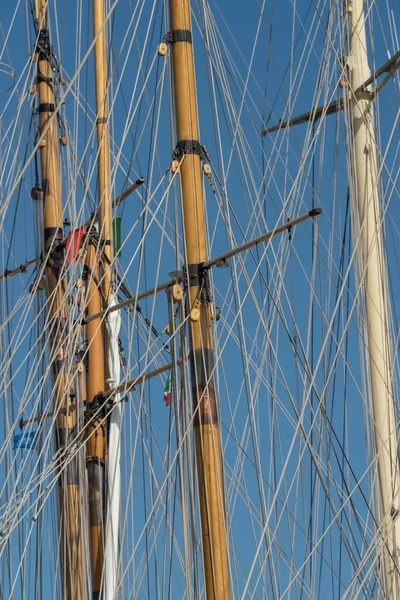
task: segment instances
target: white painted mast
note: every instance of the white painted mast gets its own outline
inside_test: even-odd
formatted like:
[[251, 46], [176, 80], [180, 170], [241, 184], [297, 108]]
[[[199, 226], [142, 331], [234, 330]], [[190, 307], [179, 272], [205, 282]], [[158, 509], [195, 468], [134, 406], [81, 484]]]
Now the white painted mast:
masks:
[[351, 213], [359, 216], [353, 222], [353, 235], [359, 250], [359, 261], [364, 303], [364, 320], [371, 415], [373, 420], [373, 441], [376, 470], [374, 474], [376, 489], [376, 518], [379, 528], [380, 547], [378, 561], [381, 571], [383, 597], [387, 600], [400, 600], [399, 557], [400, 535], [400, 498], [399, 494], [400, 474], [398, 454], [398, 441], [392, 380], [391, 344], [390, 340], [386, 266], [382, 243], [382, 218], [380, 206], [376, 143], [372, 96], [368, 91], [355, 97], [351, 91], [360, 87], [371, 75], [368, 63], [364, 6], [363, 0], [354, 0], [348, 4], [350, 49], [349, 65], [350, 90], [349, 103], [351, 114], [354, 179], [353, 177], [355, 205]]

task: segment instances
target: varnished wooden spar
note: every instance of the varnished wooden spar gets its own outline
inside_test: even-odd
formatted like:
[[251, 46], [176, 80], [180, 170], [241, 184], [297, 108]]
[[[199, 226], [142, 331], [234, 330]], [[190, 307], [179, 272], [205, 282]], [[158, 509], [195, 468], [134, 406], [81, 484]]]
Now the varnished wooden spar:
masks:
[[[400, 68], [400, 50], [389, 59], [367, 79], [356, 88], [352, 95], [358, 100], [360, 96], [367, 95], [371, 101], [377, 94], [394, 75], [398, 68]], [[312, 108], [311, 110], [296, 117], [286, 120], [280, 119], [277, 125], [262, 129], [262, 135], [266, 135], [280, 130], [309, 122], [316, 122], [319, 118], [342, 111], [345, 105], [344, 98], [339, 98], [327, 104]], [[386, 74], [385, 78], [372, 90], [369, 89], [370, 84], [374, 82], [384, 74]]]
[[195, 417], [194, 421], [196, 445], [196, 452], [204, 566], [207, 599], [229, 599], [228, 556], [225, 523], [224, 483], [220, 445], [219, 422], [213, 375], [214, 366], [210, 306], [206, 298], [199, 292], [202, 284], [197, 266], [207, 260], [204, 218], [200, 151], [195, 84], [189, 0], [170, 0], [171, 43], [173, 62], [176, 119], [177, 123], [177, 157], [187, 153], [180, 170], [183, 205], [184, 238], [186, 242], [185, 254], [187, 258], [188, 284], [188, 300], [193, 319], [190, 325], [190, 354], [192, 373], [192, 389]]
[[99, 230], [105, 255], [109, 260], [104, 263], [102, 277], [103, 296], [109, 301], [111, 286], [111, 269], [110, 262], [112, 258], [111, 234], [111, 209], [110, 186], [110, 165], [108, 111], [107, 88], [107, 64], [106, 41], [104, 22], [104, 0], [93, 0], [93, 32], [95, 40], [94, 50], [95, 70], [96, 105], [96, 120], [98, 151], [98, 183], [99, 205]]
[[[40, 161], [43, 195], [44, 241], [44, 256], [49, 255], [46, 271], [47, 283], [46, 290], [49, 301], [49, 324], [52, 365], [53, 391], [55, 412], [58, 416], [56, 422], [56, 441], [58, 449], [62, 449], [74, 434], [76, 425], [76, 413], [68, 411], [69, 399], [69, 382], [66, 370], [67, 360], [66, 352], [68, 331], [67, 326], [67, 304], [65, 300], [65, 281], [61, 274], [64, 260], [64, 250], [57, 247], [63, 238], [63, 227], [59, 172], [57, 123], [54, 118], [48, 126], [55, 109], [55, 100], [52, 62], [53, 58], [47, 19], [47, 0], [35, 0], [35, 15], [38, 28], [37, 59], [37, 82], [39, 125], [39, 134], [48, 128], [40, 145]], [[79, 600], [84, 597], [85, 575], [85, 562], [83, 558], [81, 526], [79, 476], [79, 453], [68, 465], [60, 478], [59, 487], [62, 572], [64, 597], [68, 600]]]
[[[90, 228], [93, 243], [89, 245], [86, 258], [89, 275], [87, 286], [87, 311], [88, 319], [102, 310], [101, 293], [97, 283], [101, 281], [103, 297], [108, 302], [111, 291], [111, 261], [112, 257], [111, 242], [110, 168], [107, 93], [107, 62], [104, 23], [104, 9], [103, 0], [93, 0], [93, 32], [95, 40], [94, 49], [96, 99], [96, 121], [98, 148], [98, 190], [99, 198], [98, 221], [98, 239], [94, 234], [92, 221]], [[105, 494], [106, 418], [100, 413], [89, 422], [87, 448], [87, 466], [89, 490], [89, 530], [92, 585], [92, 598], [99, 598], [104, 584], [104, 562], [106, 502]], [[105, 332], [100, 318], [94, 318], [86, 324], [88, 347], [88, 374], [87, 379], [88, 409], [105, 390], [107, 342]], [[103, 261], [100, 273], [100, 257], [103, 252], [107, 260]]]
[[[143, 178], [138, 178], [135, 183], [130, 186], [116, 198], [112, 202], [112, 208], [116, 208], [131, 194], [135, 191], [141, 186], [145, 183]], [[85, 222], [85, 227], [89, 227], [95, 222], [99, 219], [99, 211], [97, 211], [92, 217]], [[106, 254], [108, 258], [110, 254], [108, 250]], [[109, 259], [109, 265], [111, 262]]]
[[[226, 260], [241, 253], [282, 233], [291, 230], [297, 225], [304, 222], [310, 218], [321, 215], [322, 208], [315, 208], [310, 211], [292, 220], [288, 221], [283, 225], [279, 226], [274, 229], [263, 234], [239, 246], [206, 261], [202, 266], [203, 271], [215, 266], [221, 266], [221, 263], [226, 263], [222, 266], [227, 266]], [[140, 294], [134, 297], [130, 297], [126, 300], [102, 311], [84, 319], [83, 324], [112, 313], [126, 307], [134, 305], [141, 300], [165, 290], [172, 286], [180, 280], [177, 276], [175, 278], [163, 283]], [[130, 292], [126, 289], [124, 292], [128, 297]]]
[[[214, 258], [209, 259], [203, 266], [204, 269], [208, 269], [214, 266], [218, 266], [219, 261], [224, 261], [254, 246], [270, 239], [281, 233], [290, 229], [312, 217], [319, 216], [323, 210], [319, 208], [315, 208], [310, 211], [293, 220], [288, 221], [284, 224], [253, 239]], [[108, 314], [135, 302], [136, 301], [158, 292], [166, 289], [176, 281], [171, 280], [143, 293], [136, 298], [132, 298], [107, 310], [102, 311], [101, 315]], [[0, 274], [0, 281], [9, 277], [12, 277], [20, 273], [25, 273], [28, 268], [38, 263], [37, 260], [33, 259], [11, 270], [8, 270]], [[113, 202], [113, 206], [118, 206], [117, 202], [120, 198], [124, 199], [125, 191]], [[130, 192], [133, 188], [137, 189], [137, 183], [129, 188], [126, 192]], [[84, 225], [89, 226], [93, 221], [93, 217]], [[89, 319], [84, 319], [83, 324], [87, 323]], [[100, 315], [96, 315], [94, 318]]]
[[[99, 597], [101, 588], [104, 558], [105, 463], [106, 447], [106, 424], [100, 413], [89, 422], [87, 433], [87, 463], [89, 503], [89, 528], [90, 556], [93, 598]], [[104, 391], [105, 387], [104, 362], [104, 350], [101, 319], [97, 318], [89, 322], [86, 326], [86, 334], [88, 346], [87, 353], [88, 362], [87, 371], [87, 404], [89, 409]], [[101, 294], [97, 283], [100, 279], [100, 274], [97, 245], [93, 239], [94, 243], [89, 245], [86, 256], [86, 261], [89, 273], [86, 286], [86, 304], [88, 317], [97, 313], [101, 310]]]
[[[96, 408], [93, 413], [97, 416], [104, 409], [108, 415], [111, 413], [112, 409], [109, 404], [109, 400], [118, 393], [123, 393], [125, 397], [119, 401], [121, 402], [126, 400], [125, 395], [135, 390], [140, 385], [159, 375], [172, 369], [182, 364], [182, 359], [178, 359], [174, 362], [168, 363], [151, 371], [146, 371], [138, 375], [135, 379], [127, 381], [105, 392], [102, 403], [96, 404]], [[38, 422], [50, 418], [54, 417], [55, 412], [49, 412], [36, 417], [30, 418], [25, 420], [21, 419], [19, 423], [20, 428], [32, 423]], [[75, 404], [70, 404], [67, 410], [62, 409], [58, 412], [65, 414], [74, 411], [79, 407]], [[79, 380], [79, 384], [82, 388], [82, 384]]]
[[[38, 260], [36, 258], [23, 263], [13, 269], [6, 270], [0, 274], [0, 281], [1, 281], [14, 276], [22, 273], [26, 273], [28, 269], [38, 264]], [[126, 198], [140, 187], [144, 182], [144, 178], [139, 178], [135, 183], [130, 186], [116, 198], [113, 200], [112, 205], [113, 208], [117, 208]], [[96, 214], [85, 222], [85, 227], [90, 227], [98, 218], [98, 212]], [[62, 245], [64, 246], [68, 238], [64, 238]]]

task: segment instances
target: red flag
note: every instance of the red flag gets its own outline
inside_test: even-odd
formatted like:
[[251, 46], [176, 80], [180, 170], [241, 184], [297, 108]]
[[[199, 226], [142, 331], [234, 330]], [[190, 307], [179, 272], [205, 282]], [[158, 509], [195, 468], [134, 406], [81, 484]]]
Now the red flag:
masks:
[[82, 256], [77, 256], [82, 243], [83, 238], [86, 233], [86, 227], [82, 227], [70, 232], [67, 239], [66, 244], [66, 258], [68, 262], [79, 261], [77, 262], [82, 262], [83, 258]]

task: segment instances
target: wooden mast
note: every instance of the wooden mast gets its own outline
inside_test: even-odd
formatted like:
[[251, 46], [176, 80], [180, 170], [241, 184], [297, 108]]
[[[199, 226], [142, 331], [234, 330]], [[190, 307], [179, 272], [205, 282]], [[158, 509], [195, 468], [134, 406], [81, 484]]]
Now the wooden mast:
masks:
[[105, 301], [109, 303], [111, 288], [111, 262], [112, 256], [111, 237], [111, 212], [110, 189], [110, 165], [107, 86], [107, 64], [106, 41], [104, 22], [104, 0], [93, 0], [93, 26], [95, 42], [94, 49], [95, 71], [96, 107], [96, 119], [98, 150], [98, 184], [99, 206], [99, 222], [100, 236], [105, 257], [102, 267], [102, 288]]
[[[98, 233], [92, 229], [89, 233], [91, 239], [86, 256], [86, 263], [88, 268], [87, 297], [87, 317], [100, 313], [102, 307], [102, 293], [104, 301], [103, 309], [107, 306], [111, 289], [111, 211], [109, 183], [110, 179], [110, 171], [107, 94], [107, 63], [104, 24], [104, 11], [103, 0], [93, 0], [93, 32], [95, 40], [94, 51], [96, 99], [96, 120], [98, 151], [98, 192], [99, 196]], [[99, 598], [104, 584], [104, 564], [106, 500], [105, 493], [106, 425], [106, 421], [100, 411], [97, 416], [93, 416], [89, 426], [87, 448], [87, 466], [89, 486], [89, 523], [90, 553], [92, 572], [92, 599]], [[107, 343], [100, 316], [87, 324], [88, 358], [88, 391], [89, 411], [96, 412], [98, 405], [102, 402], [105, 389], [106, 364], [105, 360]], [[102, 271], [100, 269], [100, 259], [104, 252], [105, 258]]]
[[[370, 401], [372, 410], [374, 449], [377, 474], [374, 478], [377, 489], [377, 519], [383, 543], [380, 549], [384, 597], [388, 600], [397, 600], [400, 596], [400, 578], [399, 567], [400, 545], [400, 468], [398, 454], [398, 440], [392, 382], [393, 381], [386, 281], [387, 277], [382, 238], [382, 218], [380, 206], [377, 156], [372, 97], [369, 89], [357, 94], [350, 92], [350, 105], [352, 124], [352, 140], [354, 159], [354, 182], [357, 205], [352, 212], [357, 216], [353, 223], [355, 239], [360, 248], [360, 267], [364, 296], [365, 331], [367, 351]], [[351, 52], [348, 63], [350, 75], [351, 90], [358, 90], [371, 76], [368, 61], [363, 0], [354, 0], [348, 3], [350, 43]]]
[[[87, 352], [88, 365], [87, 370], [87, 414], [93, 413], [89, 421], [87, 447], [87, 462], [89, 505], [89, 531], [91, 572], [92, 580], [92, 599], [98, 599], [101, 591], [104, 557], [104, 528], [105, 464], [105, 454], [106, 424], [99, 407], [103, 400], [103, 394], [105, 390], [104, 379], [104, 357], [101, 318], [97, 318], [89, 322], [86, 326], [86, 334], [88, 347]], [[88, 271], [86, 286], [86, 303], [88, 317], [96, 314], [101, 308], [101, 296], [99, 287], [100, 273], [98, 255], [99, 250], [98, 237], [92, 233], [86, 253], [86, 264]]]
[[229, 583], [228, 560], [225, 519], [224, 486], [220, 444], [219, 423], [213, 376], [214, 364], [212, 345], [211, 310], [206, 291], [207, 281], [201, 266], [207, 259], [203, 204], [201, 165], [193, 55], [189, 0], [169, 0], [174, 84], [178, 142], [176, 150], [177, 158], [185, 157], [180, 168], [185, 246], [185, 257], [187, 270], [188, 300], [191, 318], [190, 331], [192, 386], [198, 481], [204, 567], [207, 599], [229, 599]]
[[[96, 120], [98, 147], [98, 190], [99, 200], [98, 223], [98, 236], [93, 230], [88, 233], [92, 241], [88, 247], [86, 262], [88, 268], [87, 297], [87, 317], [100, 313], [102, 307], [102, 291], [104, 302], [103, 309], [108, 305], [111, 289], [111, 261], [112, 257], [111, 238], [110, 170], [109, 147], [107, 89], [107, 62], [104, 23], [104, 9], [103, 0], [93, 0], [93, 25], [95, 42], [94, 48], [96, 104]], [[106, 503], [105, 498], [106, 421], [100, 412], [90, 420], [87, 447], [87, 465], [89, 485], [89, 508], [92, 585], [92, 599], [99, 598], [104, 584], [104, 555], [106, 531], [105, 526]], [[95, 412], [105, 390], [106, 363], [105, 359], [107, 347], [106, 334], [100, 317], [87, 324], [88, 356], [88, 394], [89, 408]], [[105, 256], [100, 272], [100, 262], [103, 252]]]
[[[64, 240], [59, 168], [57, 123], [53, 116], [55, 109], [55, 102], [53, 74], [53, 56], [47, 14], [47, 0], [35, 0], [35, 15], [38, 28], [37, 59], [37, 83], [39, 123], [39, 135], [45, 134], [39, 144], [40, 150], [40, 162], [43, 197], [44, 237], [44, 254], [46, 261], [47, 294], [49, 311], [50, 351], [52, 363], [52, 370], [54, 405], [54, 412], [58, 414], [56, 421], [56, 439], [57, 449], [61, 450], [68, 445], [75, 433], [76, 425], [76, 411], [69, 411], [68, 406], [70, 401], [69, 388], [67, 345], [68, 338], [67, 319], [67, 306], [65, 298], [65, 279], [62, 274], [64, 263], [64, 249], [60, 249], [59, 244]], [[59, 480], [60, 517], [60, 534], [61, 544], [63, 595], [69, 600], [80, 600], [85, 594], [85, 572], [82, 545], [79, 482], [79, 454], [69, 461]]]

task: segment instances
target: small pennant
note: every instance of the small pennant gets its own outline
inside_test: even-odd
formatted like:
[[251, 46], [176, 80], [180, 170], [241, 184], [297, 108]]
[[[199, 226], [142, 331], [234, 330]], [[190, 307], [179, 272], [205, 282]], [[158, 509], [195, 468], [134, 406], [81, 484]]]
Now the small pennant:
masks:
[[170, 375], [168, 375], [164, 391], [164, 395], [163, 398], [165, 402], [167, 407], [170, 405], [171, 399], [171, 380]]

